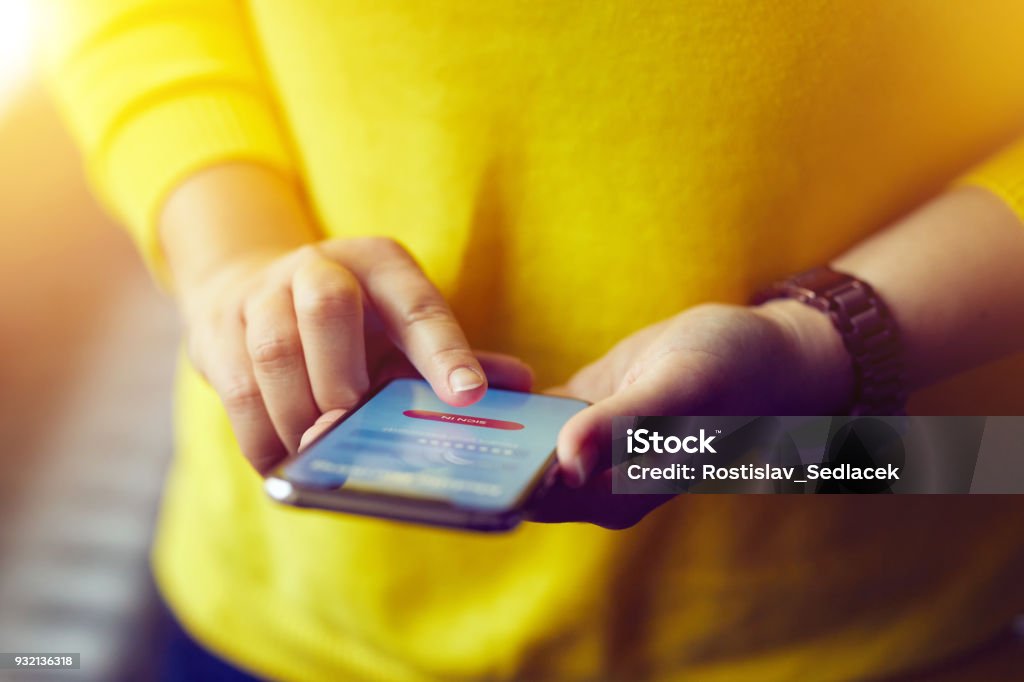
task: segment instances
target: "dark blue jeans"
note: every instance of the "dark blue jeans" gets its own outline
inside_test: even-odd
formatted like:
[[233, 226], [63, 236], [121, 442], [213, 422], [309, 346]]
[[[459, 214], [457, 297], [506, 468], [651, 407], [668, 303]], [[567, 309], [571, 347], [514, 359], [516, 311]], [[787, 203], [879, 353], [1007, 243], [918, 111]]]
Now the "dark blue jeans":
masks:
[[159, 682], [257, 682], [261, 679], [250, 675], [210, 652], [188, 635], [171, 615], [172, 620], [164, 647], [164, 658], [161, 662]]
[[209, 651], [186, 632], [160, 596], [151, 580], [147, 586], [147, 593], [142, 604], [137, 625], [132, 631], [126, 644], [126, 655], [115, 678], [116, 682], [134, 682], [138, 680], [151, 680], [158, 682], [259, 682], [260, 678], [244, 671]]

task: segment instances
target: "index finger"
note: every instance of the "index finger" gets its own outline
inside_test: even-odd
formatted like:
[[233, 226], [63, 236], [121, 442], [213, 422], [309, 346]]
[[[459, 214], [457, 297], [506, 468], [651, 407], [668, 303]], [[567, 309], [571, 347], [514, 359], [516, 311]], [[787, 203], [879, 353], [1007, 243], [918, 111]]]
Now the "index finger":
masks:
[[339, 243], [345, 248], [334, 248], [331, 253], [358, 278], [368, 298], [380, 316], [391, 339], [429, 383], [440, 398], [453, 406], [469, 405], [480, 399], [486, 391], [486, 377], [450, 307], [409, 253], [392, 239], [368, 238]]

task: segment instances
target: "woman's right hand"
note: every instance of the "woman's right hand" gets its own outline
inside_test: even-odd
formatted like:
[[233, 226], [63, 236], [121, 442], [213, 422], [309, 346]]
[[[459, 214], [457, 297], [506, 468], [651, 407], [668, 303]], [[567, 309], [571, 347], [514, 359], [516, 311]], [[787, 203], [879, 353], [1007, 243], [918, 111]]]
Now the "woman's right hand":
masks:
[[329, 240], [291, 250], [265, 250], [246, 253], [221, 264], [208, 275], [178, 290], [191, 360], [222, 398], [243, 453], [261, 474], [298, 449], [308, 428], [335, 419], [356, 404], [371, 387], [392, 376], [420, 373], [443, 401], [457, 407], [471, 404], [483, 397], [488, 382], [519, 390], [529, 390], [532, 379], [531, 369], [515, 358], [498, 354], [474, 353], [447, 303], [407, 251], [392, 239], [369, 237]]

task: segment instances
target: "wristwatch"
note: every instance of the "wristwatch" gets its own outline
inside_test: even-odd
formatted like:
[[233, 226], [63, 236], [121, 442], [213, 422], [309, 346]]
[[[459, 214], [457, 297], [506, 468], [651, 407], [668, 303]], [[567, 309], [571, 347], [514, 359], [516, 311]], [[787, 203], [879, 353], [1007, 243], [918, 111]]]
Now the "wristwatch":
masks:
[[788, 298], [800, 301], [828, 315], [840, 334], [851, 359], [855, 379], [854, 396], [847, 412], [852, 415], [896, 416], [905, 414], [906, 395], [902, 346], [898, 327], [884, 302], [867, 282], [828, 267], [817, 267], [771, 285], [753, 296], [751, 302], [756, 305], [775, 299]]

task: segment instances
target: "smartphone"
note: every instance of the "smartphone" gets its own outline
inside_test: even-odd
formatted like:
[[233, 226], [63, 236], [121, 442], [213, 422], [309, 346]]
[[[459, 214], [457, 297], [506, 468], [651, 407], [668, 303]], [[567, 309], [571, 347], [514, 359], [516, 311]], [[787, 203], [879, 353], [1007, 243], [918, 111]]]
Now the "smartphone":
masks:
[[555, 470], [555, 446], [560, 427], [588, 404], [580, 400], [490, 388], [479, 402], [465, 408], [453, 408], [440, 400], [425, 380], [402, 378], [386, 383], [306, 448], [300, 455], [275, 469], [265, 481], [265, 490], [272, 499], [291, 505], [341, 511], [396, 520], [481, 531], [509, 531], [521, 522], [525, 508], [553, 481]]

